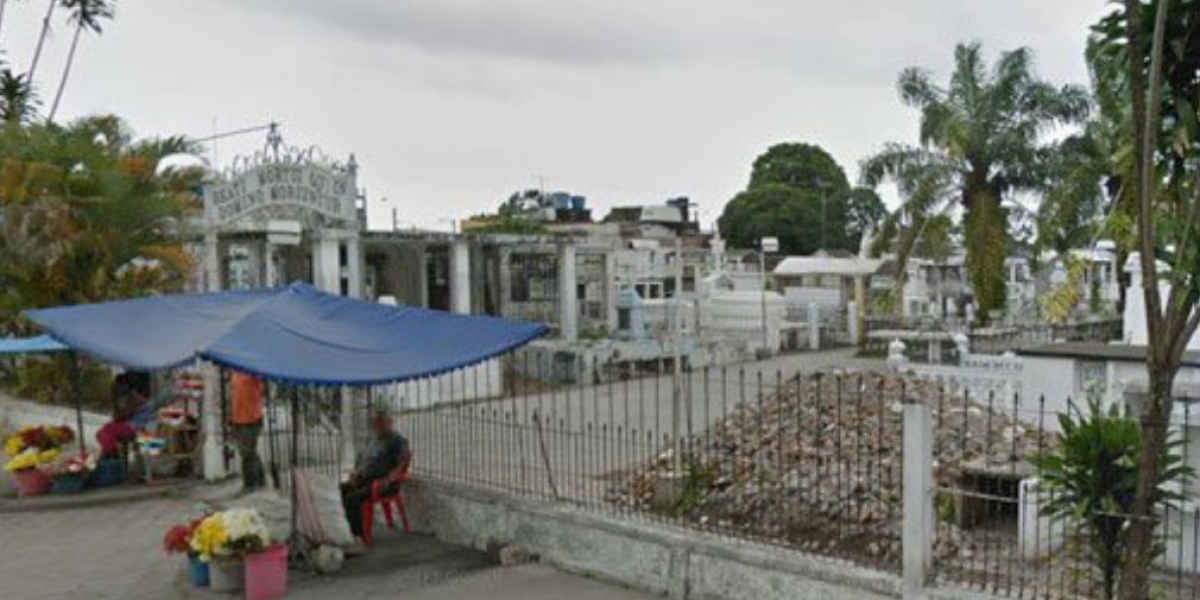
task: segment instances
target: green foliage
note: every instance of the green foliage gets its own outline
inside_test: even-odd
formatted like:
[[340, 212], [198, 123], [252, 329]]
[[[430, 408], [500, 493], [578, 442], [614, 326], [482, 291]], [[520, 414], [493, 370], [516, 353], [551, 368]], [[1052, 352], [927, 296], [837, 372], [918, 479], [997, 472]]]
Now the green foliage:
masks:
[[795, 188], [819, 191], [819, 186], [827, 186], [830, 192], [843, 192], [849, 190], [850, 186], [844, 171], [828, 152], [816, 145], [801, 143], [780, 143], [771, 147], [754, 161], [751, 177], [747, 190], [752, 190], [765, 185], [780, 184]]
[[939, 262], [944, 262], [950, 258], [954, 249], [952, 234], [954, 227], [953, 221], [948, 215], [934, 215], [926, 219], [922, 219], [919, 224], [923, 229], [918, 240], [915, 244], [913, 252], [915, 256]]
[[[196, 170], [159, 169], [159, 161], [167, 155], [194, 150], [193, 145], [180, 137], [136, 141], [117, 117], [91, 117], [68, 126], [11, 124], [0, 129], [0, 335], [33, 333], [20, 313], [33, 308], [100, 301], [181, 290], [190, 274], [193, 262], [180, 243], [185, 211], [199, 208], [194, 192], [203, 174]], [[59, 368], [57, 376], [45, 374], [45, 396], [56, 397], [66, 378]]]
[[[1114, 598], [1119, 569], [1126, 549], [1125, 538], [1137, 485], [1141, 436], [1138, 423], [1116, 405], [1104, 410], [1094, 396], [1089, 402], [1088, 414], [1060, 415], [1061, 443], [1056, 451], [1035, 457], [1031, 461], [1039, 471], [1042, 488], [1053, 493], [1045, 509], [1059, 519], [1074, 519], [1088, 523], [1088, 540], [1101, 573], [1105, 598]], [[1176, 501], [1181, 498], [1168, 485], [1191, 478], [1191, 470], [1184, 465], [1178, 450], [1180, 442], [1173, 441], [1165, 448], [1156, 496], [1156, 504]]]
[[1081, 284], [1088, 267], [1087, 261], [1066, 253], [1062, 258], [1067, 277], [1066, 281], [1038, 297], [1037, 301], [1041, 310], [1041, 317], [1052, 323], [1063, 323], [1067, 321], [1081, 300]]
[[[1196, 153], [1196, 133], [1195, 106], [1200, 97], [1200, 0], [1170, 0], [1170, 16], [1166, 25], [1163, 64], [1163, 89], [1162, 100], [1163, 134], [1160, 138], [1163, 151], [1169, 154]], [[1093, 26], [1088, 51], [1102, 101], [1102, 107], [1108, 106], [1114, 114], [1128, 114], [1129, 85], [1127, 68], [1128, 44], [1124, 10], [1115, 10]], [[1149, 40], [1153, 34], [1155, 12], [1162, 0], [1143, 1], [1145, 18], [1141, 19], [1143, 40]], [[1145, 43], [1143, 62], [1148, 72], [1150, 64], [1150, 45]], [[1177, 147], [1181, 135], [1191, 139], [1186, 148]], [[1186, 165], [1173, 165], [1173, 169], [1184, 169]]]
[[701, 506], [704, 500], [709, 494], [717, 478], [718, 473], [715, 467], [705, 464], [698, 458], [694, 456], [688, 456], [684, 463], [684, 478], [682, 491], [676, 509], [677, 516], [684, 517]]
[[875, 230], [888, 213], [885, 205], [874, 189], [859, 187], [850, 190], [846, 197], [846, 227], [849, 234], [847, 241], [850, 250], [859, 250], [864, 236], [869, 232]]
[[722, 234], [734, 247], [755, 248], [762, 237], [771, 236], [780, 238], [781, 253], [807, 255], [821, 249], [823, 238], [828, 250], [845, 250], [856, 252], [866, 231], [875, 227], [886, 213], [882, 199], [871, 189], [851, 189], [843, 170], [829, 154], [817, 146], [798, 143], [786, 143], [773, 146], [756, 159], [748, 188], [729, 201], [718, 221]]
[[37, 93], [25, 75], [14, 73], [9, 67], [0, 71], [0, 126], [13, 126], [25, 124], [37, 117], [37, 109], [40, 103]]
[[862, 163], [862, 178], [866, 185], [875, 186], [887, 180], [897, 183], [905, 204], [884, 221], [875, 250], [896, 247], [897, 256], [908, 256], [919, 236], [902, 236], [904, 223], [947, 212], [956, 205], [963, 209], [967, 242], [967, 266], [982, 318], [991, 310], [1003, 308], [1006, 300], [1002, 261], [1008, 246], [1007, 215], [1001, 204], [1011, 193], [1041, 189], [1048, 146], [1042, 138], [1056, 126], [1079, 122], [1088, 115], [1089, 99], [1085, 90], [1072, 86], [1056, 87], [1033, 76], [1031, 51], [1023, 48], [1003, 53], [989, 69], [979, 44], [960, 44], [955, 51], [955, 69], [946, 87], [935, 84], [927, 71], [911, 67], [901, 73], [898, 84], [903, 102], [921, 111], [919, 145], [888, 144], [882, 152]]

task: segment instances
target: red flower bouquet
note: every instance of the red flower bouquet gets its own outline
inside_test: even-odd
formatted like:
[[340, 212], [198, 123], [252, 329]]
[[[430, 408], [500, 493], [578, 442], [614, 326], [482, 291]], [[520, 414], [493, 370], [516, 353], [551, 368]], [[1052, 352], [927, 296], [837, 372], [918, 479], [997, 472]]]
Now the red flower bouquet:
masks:
[[187, 524], [177, 525], [168, 529], [163, 539], [163, 545], [164, 551], [168, 554], [185, 553], [192, 553], [190, 545], [192, 537], [197, 527], [204, 520], [204, 516]]

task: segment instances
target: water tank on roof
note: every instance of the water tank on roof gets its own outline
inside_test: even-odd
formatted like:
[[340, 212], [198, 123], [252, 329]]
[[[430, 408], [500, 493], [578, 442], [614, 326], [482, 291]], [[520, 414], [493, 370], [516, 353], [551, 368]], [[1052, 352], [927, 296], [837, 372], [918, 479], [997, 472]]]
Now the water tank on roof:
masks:
[[550, 195], [550, 205], [557, 210], [569, 210], [571, 206], [571, 199], [570, 195], [563, 192], [555, 192]]
[[583, 196], [577, 195], [571, 197], [571, 208], [576, 211], [582, 211], [586, 209], [586, 198]]

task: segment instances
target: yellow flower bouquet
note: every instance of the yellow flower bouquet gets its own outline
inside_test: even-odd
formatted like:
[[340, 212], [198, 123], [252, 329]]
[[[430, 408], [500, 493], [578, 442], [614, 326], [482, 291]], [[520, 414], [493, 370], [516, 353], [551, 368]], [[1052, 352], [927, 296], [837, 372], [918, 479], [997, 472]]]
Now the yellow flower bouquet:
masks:
[[31, 449], [43, 451], [60, 448], [74, 441], [74, 432], [69, 426], [29, 426], [23, 428], [5, 439], [4, 446], [4, 452], [9, 458], [14, 458]]
[[61, 451], [56, 448], [45, 450], [40, 450], [32, 447], [23, 451], [16, 455], [4, 465], [4, 469], [10, 473], [33, 468], [37, 468], [54, 464], [58, 459]]
[[219, 557], [239, 557], [261, 551], [271, 544], [270, 535], [262, 518], [256, 509], [236, 508], [212, 514], [202, 520], [193, 531], [190, 541], [191, 550], [206, 562]]

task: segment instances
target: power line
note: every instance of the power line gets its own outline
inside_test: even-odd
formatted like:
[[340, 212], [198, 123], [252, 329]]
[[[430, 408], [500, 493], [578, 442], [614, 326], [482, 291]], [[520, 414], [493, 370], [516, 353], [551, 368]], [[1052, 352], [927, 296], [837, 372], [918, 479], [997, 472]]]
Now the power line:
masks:
[[210, 142], [226, 138], [231, 137], [268, 130], [279, 125], [276, 121], [263, 125], [250, 127], [218, 133], [202, 138], [195, 138], [193, 141], [200, 143]]

